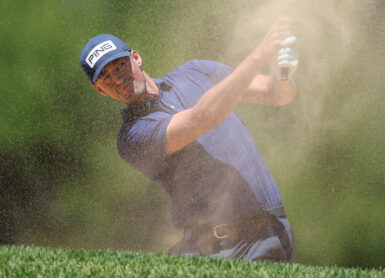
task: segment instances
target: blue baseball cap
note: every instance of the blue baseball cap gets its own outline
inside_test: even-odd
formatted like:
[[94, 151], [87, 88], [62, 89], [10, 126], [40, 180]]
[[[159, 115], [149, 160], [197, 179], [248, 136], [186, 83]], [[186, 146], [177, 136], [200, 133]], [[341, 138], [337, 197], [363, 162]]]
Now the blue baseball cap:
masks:
[[80, 63], [91, 82], [94, 83], [96, 82], [100, 73], [105, 66], [110, 62], [121, 57], [130, 56], [130, 47], [122, 41], [116, 37], [112, 35], [108, 34], [101, 34], [89, 40], [83, 49], [80, 56]]

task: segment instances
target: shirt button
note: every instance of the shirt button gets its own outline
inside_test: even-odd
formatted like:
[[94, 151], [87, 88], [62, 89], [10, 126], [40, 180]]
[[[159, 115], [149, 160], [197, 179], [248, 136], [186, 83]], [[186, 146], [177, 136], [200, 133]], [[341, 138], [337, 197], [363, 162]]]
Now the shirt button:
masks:
[[171, 105], [171, 108], [174, 109], [176, 107], [173, 105]]

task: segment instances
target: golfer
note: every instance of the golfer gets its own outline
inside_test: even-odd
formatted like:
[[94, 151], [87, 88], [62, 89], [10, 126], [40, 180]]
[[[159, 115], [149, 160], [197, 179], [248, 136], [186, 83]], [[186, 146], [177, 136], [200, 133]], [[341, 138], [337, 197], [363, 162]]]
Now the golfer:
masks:
[[[291, 102], [295, 98], [296, 88], [290, 77], [295, 70], [298, 62], [295, 47], [295, 41], [288, 18], [280, 18], [269, 30], [259, 45], [235, 69], [215, 61], [192, 60], [180, 66], [160, 79], [153, 79], [142, 69], [143, 61], [139, 53], [114, 36], [103, 34], [89, 40], [81, 53], [80, 62], [94, 88], [102, 95], [108, 95], [127, 106], [122, 112], [123, 123], [117, 138], [118, 152], [124, 160], [152, 180], [161, 184], [171, 197], [173, 222], [177, 229], [184, 229], [184, 238], [169, 250], [169, 254], [181, 254], [197, 256], [206, 255], [214, 257], [243, 258], [248, 260], [293, 261], [294, 253], [294, 244], [292, 232], [284, 211], [279, 190], [261, 157], [249, 132], [234, 110], [241, 101], [281, 106]], [[289, 80], [283, 82], [278, 77], [261, 75], [262, 68], [267, 61], [278, 58], [278, 65], [289, 72]]]

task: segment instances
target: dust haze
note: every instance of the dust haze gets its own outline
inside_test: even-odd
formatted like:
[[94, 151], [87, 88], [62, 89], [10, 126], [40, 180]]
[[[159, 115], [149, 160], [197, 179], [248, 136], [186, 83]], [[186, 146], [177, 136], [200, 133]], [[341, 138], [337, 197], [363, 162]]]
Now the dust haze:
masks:
[[[155, 252], [167, 250], [182, 237], [182, 232], [173, 228], [171, 221], [170, 198], [160, 185], [152, 182], [122, 160], [116, 151], [116, 136], [121, 124], [120, 103], [95, 93], [79, 64], [79, 53], [88, 39], [101, 33], [114, 34], [140, 53], [143, 60], [143, 68], [151, 77], [158, 78], [191, 59], [215, 60], [235, 67], [258, 46], [269, 27], [283, 14], [291, 19], [300, 57], [298, 69], [294, 77], [298, 90], [296, 100], [282, 108], [253, 104], [240, 104], [235, 110], [249, 130], [282, 194], [284, 206], [296, 237], [298, 262], [352, 266], [383, 265], [384, 235], [385, 186], [383, 145], [385, 133], [384, 127], [385, 25], [385, 6], [383, 0], [312, 0], [205, 0], [117, 1], [42, 1], [38, 6], [22, 1], [3, 1], [1, 37], [8, 43], [1, 50], [3, 76], [1, 109], [0, 196], [0, 244], [30, 244], [54, 247], [89, 248], [109, 248]], [[273, 61], [265, 66], [262, 73], [269, 74], [275, 70]], [[227, 193], [217, 203], [226, 205]]]
[[[262, 37], [268, 29], [279, 16], [284, 15], [290, 18], [294, 34], [297, 38], [297, 45], [300, 58], [299, 68], [293, 78], [298, 88], [298, 98], [286, 108], [287, 112], [281, 116], [292, 117], [291, 132], [295, 138], [291, 139], [301, 146], [304, 151], [314, 138], [309, 138], [309, 132], [305, 136], [301, 130], [327, 128], [332, 129], [340, 123], [322, 117], [326, 105], [325, 100], [333, 97], [334, 92], [330, 88], [341, 68], [352, 56], [357, 55], [357, 50], [363, 42], [360, 32], [362, 26], [370, 15], [373, 0], [363, 3], [356, 1], [317, 1], [289, 0], [291, 1], [264, 1], [254, 10], [240, 15], [234, 29], [234, 39], [231, 49], [252, 49], [256, 46], [254, 37]], [[265, 69], [264, 74], [278, 73], [273, 59]], [[347, 95], [341, 109], [350, 105], [354, 95]], [[289, 106], [295, 106], [295, 111], [291, 110]], [[304, 155], [297, 151], [294, 155]], [[282, 9], [286, 2], [287, 9]], [[295, 112], [295, 116], [289, 114]]]
[[[367, 51], [369, 44], [373, 47], [375, 43], [367, 40], [365, 24], [370, 22], [372, 13], [376, 11], [376, 1], [312, 1], [298, 0], [280, 1], [259, 1], [259, 5], [252, 1], [242, 1], [232, 7], [218, 7], [218, 12], [228, 13], [227, 9], [232, 9], [232, 13], [237, 15], [231, 29], [226, 29], [229, 39], [224, 38], [222, 44], [218, 43], [221, 39], [216, 38], [222, 33], [207, 25], [200, 32], [212, 31], [210, 40], [194, 42], [194, 45], [202, 46], [206, 43], [211, 43], [219, 54], [213, 55], [220, 61], [227, 61], [235, 66], [256, 47], [272, 24], [282, 15], [290, 18], [294, 34], [297, 38], [297, 44], [300, 60], [294, 79], [298, 88], [297, 97], [293, 103], [281, 108], [269, 108], [249, 105], [238, 108], [238, 113], [251, 132], [283, 194], [284, 204], [289, 202], [285, 197], [291, 189], [283, 182], [291, 178], [305, 166], [314, 154], [315, 147], [352, 129], [356, 120], [360, 119], [367, 109], [367, 105], [358, 109], [362, 103], [362, 93], [357, 86], [357, 80], [366, 79], [358, 83], [367, 91], [374, 95], [369, 99], [374, 102], [380, 92], [379, 72], [372, 75], [363, 66], [370, 60], [376, 61], [376, 53]], [[264, 74], [278, 73], [273, 59], [263, 70]], [[203, 11], [193, 14], [197, 20], [204, 20], [207, 15]], [[373, 66], [383, 70], [384, 66], [379, 63]], [[338, 184], [330, 184], [330, 190], [334, 190]], [[362, 72], [358, 71], [362, 63]], [[186, 59], [191, 57], [186, 54]]]

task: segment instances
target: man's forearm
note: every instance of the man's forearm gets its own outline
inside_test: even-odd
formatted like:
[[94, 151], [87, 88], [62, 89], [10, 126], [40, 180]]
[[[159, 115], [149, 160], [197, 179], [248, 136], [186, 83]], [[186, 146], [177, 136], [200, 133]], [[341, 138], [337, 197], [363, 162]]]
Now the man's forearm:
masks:
[[228, 76], [205, 94], [192, 109], [193, 118], [197, 119], [197, 124], [204, 128], [206, 130], [213, 128], [223, 121], [236, 107], [243, 99], [247, 89], [256, 76], [260, 73], [265, 62], [262, 56], [256, 51], [255, 51], [250, 55]]
[[295, 84], [292, 80], [284, 81], [283, 81], [276, 79], [276, 84], [274, 94], [273, 92], [274, 98], [274, 104], [272, 105], [283, 106], [291, 102], [295, 99], [296, 95], [296, 88]]
[[287, 104], [294, 100], [296, 93], [296, 86], [292, 80], [286, 81], [282, 81], [277, 78], [273, 76], [269, 76], [259, 75], [255, 79], [249, 86], [243, 99], [244, 102], [258, 103], [262, 104], [282, 106]]
[[236, 107], [240, 103], [244, 96], [248, 87], [255, 77], [261, 70], [265, 61], [257, 51], [255, 51], [245, 59], [232, 73], [211, 89], [204, 94], [196, 104], [192, 108], [184, 110], [175, 114], [170, 121], [167, 128], [166, 139], [166, 154], [169, 155], [179, 150], [198, 138], [221, 123]]

